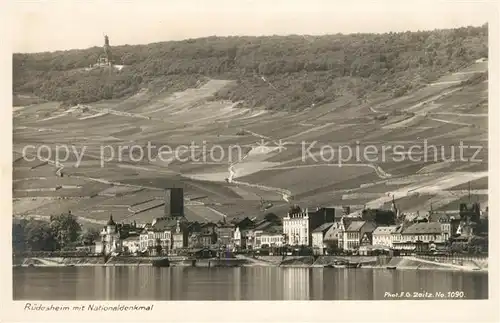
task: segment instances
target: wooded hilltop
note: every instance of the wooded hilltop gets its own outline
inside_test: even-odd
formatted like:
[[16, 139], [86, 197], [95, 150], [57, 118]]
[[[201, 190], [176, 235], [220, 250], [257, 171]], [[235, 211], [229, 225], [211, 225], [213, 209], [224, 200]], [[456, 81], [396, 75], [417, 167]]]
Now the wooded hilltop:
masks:
[[93, 47], [88, 49], [13, 55], [13, 94], [33, 94], [46, 100], [57, 101], [70, 105], [127, 97], [146, 87], [153, 91], [181, 91], [209, 78], [236, 80], [236, 84], [217, 92], [215, 99], [243, 100], [248, 107], [263, 107], [274, 110], [299, 110], [330, 102], [341, 96], [349, 96], [362, 100], [375, 93], [389, 97], [397, 97], [431, 82], [443, 74], [471, 64], [477, 59], [488, 56], [488, 25], [442, 30], [378, 34], [361, 34], [313, 36], [212, 37], [138, 45], [111, 46], [114, 63], [127, 66], [121, 71], [111, 73], [104, 68], [85, 72], [81, 69], [95, 63], [102, 52], [102, 47]]

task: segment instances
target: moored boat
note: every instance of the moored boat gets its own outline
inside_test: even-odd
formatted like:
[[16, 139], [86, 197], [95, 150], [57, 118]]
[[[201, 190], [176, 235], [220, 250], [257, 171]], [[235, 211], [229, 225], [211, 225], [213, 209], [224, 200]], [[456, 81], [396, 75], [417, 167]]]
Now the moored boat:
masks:
[[361, 267], [361, 263], [354, 263], [341, 261], [337, 261], [332, 264], [330, 264], [324, 267], [331, 268], [359, 268]]
[[152, 260], [152, 266], [157, 267], [170, 267], [170, 262], [168, 258], [166, 257], [163, 258], [155, 259]]
[[350, 263], [350, 262], [346, 264], [346, 268], [359, 268], [361, 267], [361, 263]]

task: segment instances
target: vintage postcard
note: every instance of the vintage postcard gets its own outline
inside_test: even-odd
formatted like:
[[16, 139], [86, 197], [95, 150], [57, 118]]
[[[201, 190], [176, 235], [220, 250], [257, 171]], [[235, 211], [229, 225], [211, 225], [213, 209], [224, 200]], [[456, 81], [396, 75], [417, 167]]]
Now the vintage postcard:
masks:
[[7, 150], [2, 158], [2, 183], [5, 187], [4, 210], [8, 210], [3, 235], [11, 238], [3, 244], [6, 290], [5, 321], [135, 320], [140, 321], [367, 321], [450, 320], [491, 321], [498, 319], [497, 294], [498, 222], [493, 214], [494, 161], [489, 134], [494, 132], [494, 111], [498, 106], [498, 2], [447, 1], [186, 1], [75, 1], [11, 2], [6, 60], [13, 73], [2, 75], [5, 101], [3, 127]]

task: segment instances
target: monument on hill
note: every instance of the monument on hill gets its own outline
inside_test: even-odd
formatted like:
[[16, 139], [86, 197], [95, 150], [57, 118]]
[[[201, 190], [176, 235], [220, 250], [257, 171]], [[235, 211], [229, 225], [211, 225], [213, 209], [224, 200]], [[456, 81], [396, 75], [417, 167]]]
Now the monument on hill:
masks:
[[106, 34], [104, 37], [103, 55], [102, 53], [100, 57], [99, 56], [98, 62], [97, 64], [101, 66], [110, 66], [112, 65], [111, 48], [109, 42], [109, 38]]

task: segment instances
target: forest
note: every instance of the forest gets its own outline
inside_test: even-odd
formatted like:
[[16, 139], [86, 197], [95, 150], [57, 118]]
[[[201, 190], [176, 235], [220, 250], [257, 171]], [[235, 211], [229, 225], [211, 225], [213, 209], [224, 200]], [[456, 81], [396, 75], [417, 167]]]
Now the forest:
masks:
[[87, 71], [82, 70], [95, 63], [102, 52], [102, 47], [93, 47], [88, 49], [13, 55], [13, 94], [33, 94], [45, 100], [58, 101], [66, 104], [89, 103], [101, 100], [122, 98], [132, 95], [142, 88], [171, 92], [183, 90], [209, 78], [236, 80], [235, 85], [223, 89], [217, 93], [214, 99], [242, 100], [246, 106], [278, 110], [299, 110], [331, 102], [342, 95], [363, 101], [375, 94], [390, 97], [397, 97], [431, 82], [444, 73], [451, 72], [470, 64], [479, 58], [488, 57], [488, 25], [483, 26], [441, 30], [376, 34], [339, 34], [319, 36], [303, 36], [299, 35], [250, 37], [212, 37], [138, 45], [112, 46], [113, 63], [127, 66], [119, 72], [102, 69]]

